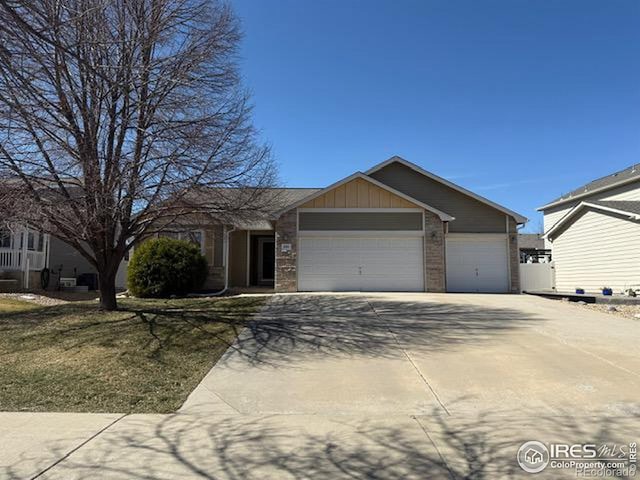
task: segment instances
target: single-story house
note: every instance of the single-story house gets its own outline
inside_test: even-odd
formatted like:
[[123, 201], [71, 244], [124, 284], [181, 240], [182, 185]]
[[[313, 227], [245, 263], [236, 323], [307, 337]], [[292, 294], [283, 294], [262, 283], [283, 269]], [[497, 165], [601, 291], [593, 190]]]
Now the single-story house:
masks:
[[416, 165], [396, 156], [363, 172], [357, 172], [324, 188], [304, 189], [278, 189], [278, 208], [265, 217], [250, 222], [230, 224], [203, 223], [177, 226], [164, 234], [184, 238], [199, 244], [211, 267], [206, 288], [261, 286], [274, 287], [276, 292], [322, 291], [519, 292], [519, 258], [517, 229], [527, 221], [525, 217], [423, 169]]
[[589, 292], [596, 292], [606, 286], [617, 292], [640, 288], [640, 165], [634, 165], [623, 170], [595, 180], [540, 207], [544, 215], [545, 240], [552, 253], [555, 265], [556, 291], [571, 292], [580, 287]]

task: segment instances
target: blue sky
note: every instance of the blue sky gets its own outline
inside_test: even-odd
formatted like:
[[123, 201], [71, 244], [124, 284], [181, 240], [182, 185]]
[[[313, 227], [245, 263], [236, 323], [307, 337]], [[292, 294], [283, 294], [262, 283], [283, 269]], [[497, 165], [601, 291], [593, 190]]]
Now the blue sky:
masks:
[[244, 82], [253, 94], [256, 125], [273, 148], [283, 182], [289, 186], [326, 186], [358, 170], [363, 170], [395, 154], [529, 217], [528, 231], [538, 230], [541, 218], [534, 208], [584, 183], [640, 161], [640, 1], [486, 0], [480, 1], [430, 0], [231, 0], [245, 32], [241, 53]]

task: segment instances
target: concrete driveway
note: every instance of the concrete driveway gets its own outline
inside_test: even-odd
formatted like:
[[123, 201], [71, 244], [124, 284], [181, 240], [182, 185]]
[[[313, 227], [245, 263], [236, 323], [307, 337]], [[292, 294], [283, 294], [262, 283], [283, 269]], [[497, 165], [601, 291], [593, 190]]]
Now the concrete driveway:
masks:
[[[526, 440], [627, 444], [640, 438], [640, 322], [529, 296], [405, 294], [346, 294], [342, 295], [275, 295], [261, 315], [217, 364], [176, 415], [132, 415], [119, 419], [86, 441], [38, 478], [288, 478], [528, 478], [514, 459], [519, 446]], [[575, 478], [573, 471], [546, 470], [536, 478]]]

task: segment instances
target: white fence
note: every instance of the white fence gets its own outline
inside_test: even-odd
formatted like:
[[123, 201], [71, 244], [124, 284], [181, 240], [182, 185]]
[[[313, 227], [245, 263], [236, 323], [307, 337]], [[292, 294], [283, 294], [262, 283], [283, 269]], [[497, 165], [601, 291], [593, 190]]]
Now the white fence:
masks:
[[546, 291], [554, 289], [555, 285], [555, 271], [553, 262], [549, 263], [525, 263], [519, 264], [520, 280], [520, 285], [521, 291]]

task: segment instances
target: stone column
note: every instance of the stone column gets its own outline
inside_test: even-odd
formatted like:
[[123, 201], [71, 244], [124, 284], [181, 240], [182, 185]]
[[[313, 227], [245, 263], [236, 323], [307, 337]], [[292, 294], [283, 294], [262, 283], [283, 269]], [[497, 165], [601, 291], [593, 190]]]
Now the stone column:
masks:
[[425, 236], [424, 240], [425, 252], [425, 270], [426, 292], [446, 292], [445, 271], [445, 239], [444, 230], [445, 224], [437, 215], [428, 211], [424, 211], [425, 229]]
[[[275, 256], [276, 260], [275, 277], [275, 292], [297, 292], [297, 210], [295, 208], [283, 214], [276, 222], [275, 233]], [[287, 251], [283, 251], [282, 245], [291, 246]]]

